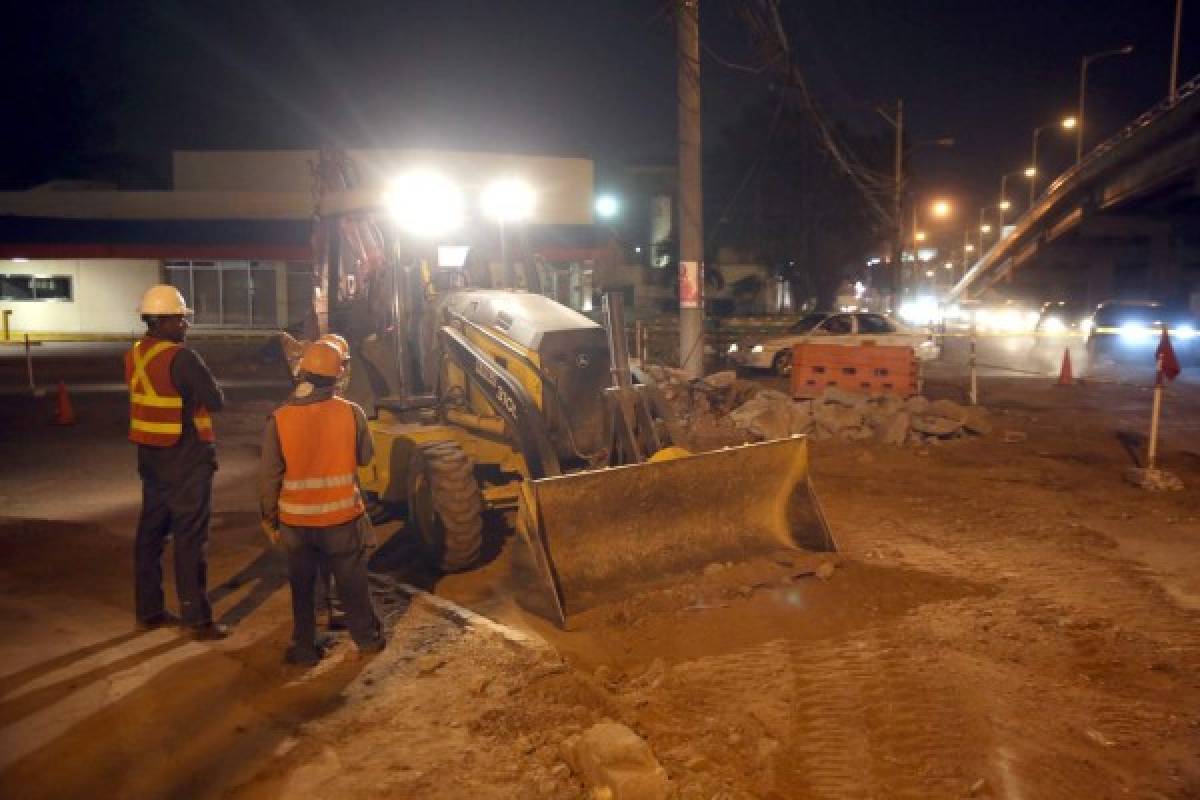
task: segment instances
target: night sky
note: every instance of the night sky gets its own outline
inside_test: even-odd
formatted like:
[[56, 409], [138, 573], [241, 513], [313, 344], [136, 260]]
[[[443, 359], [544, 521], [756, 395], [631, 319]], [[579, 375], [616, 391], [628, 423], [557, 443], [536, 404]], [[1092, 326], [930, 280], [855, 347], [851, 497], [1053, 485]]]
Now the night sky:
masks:
[[[0, 156], [0, 186], [17, 189], [50, 177], [118, 176], [130, 189], [165, 181], [171, 148], [309, 147], [326, 140], [353, 146], [429, 146], [591, 156], [603, 172], [628, 160], [673, 160], [675, 131], [674, 24], [659, 0], [441, 0], [437, 2], [339, 2], [115, 0], [10, 4], [2, 34], [6, 148]], [[1080, 56], [1132, 42], [1137, 52], [1092, 65], [1087, 108], [1094, 142], [1158, 100], [1166, 91], [1174, 0], [784, 0], [783, 10], [797, 61], [830, 114], [867, 133], [888, 129], [870, 109], [904, 96], [915, 140], [952, 135], [958, 144], [951, 150], [921, 150], [915, 162], [920, 192], [951, 195], [974, 207], [998, 193], [999, 174], [1027, 163], [1031, 128], [1075, 110]], [[734, 13], [735, 1], [703, 0], [706, 135], [711, 143], [744, 104], [767, 98], [771, 79], [717, 63], [754, 64], [750, 35]], [[1181, 80], [1200, 72], [1200, 3], [1185, 9]], [[1054, 167], [1065, 167], [1074, 153], [1071, 139], [1049, 131], [1041, 139]]]

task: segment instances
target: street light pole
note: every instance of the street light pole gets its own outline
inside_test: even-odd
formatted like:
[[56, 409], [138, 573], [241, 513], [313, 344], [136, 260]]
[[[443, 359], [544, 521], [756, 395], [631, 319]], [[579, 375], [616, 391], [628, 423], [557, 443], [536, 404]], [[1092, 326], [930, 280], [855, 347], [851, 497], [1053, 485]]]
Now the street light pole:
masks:
[[1078, 122], [1077, 117], [1065, 117], [1059, 123], [1040, 126], [1034, 129], [1032, 140], [1032, 157], [1029, 175], [1030, 179], [1029, 208], [1031, 211], [1036, 197], [1036, 191], [1039, 173], [1037, 157], [1038, 153], [1038, 142], [1041, 132], [1058, 126], [1067, 131], [1077, 126]]
[[1119, 48], [1115, 48], [1084, 56], [1081, 60], [1076, 143], [1076, 164], [1081, 161], [1084, 148], [1085, 112], [1086, 89], [1088, 68], [1091, 63], [1107, 57], [1119, 55], [1127, 55], [1133, 53], [1133, 45], [1126, 45]]
[[1006, 192], [1007, 179], [1010, 177], [1023, 174], [1021, 170], [1017, 170], [1003, 175], [1001, 179], [1000, 194], [997, 207], [999, 211], [998, 222], [1001, 229], [1003, 228], [1005, 212], [1011, 207], [1011, 202], [1008, 198]]

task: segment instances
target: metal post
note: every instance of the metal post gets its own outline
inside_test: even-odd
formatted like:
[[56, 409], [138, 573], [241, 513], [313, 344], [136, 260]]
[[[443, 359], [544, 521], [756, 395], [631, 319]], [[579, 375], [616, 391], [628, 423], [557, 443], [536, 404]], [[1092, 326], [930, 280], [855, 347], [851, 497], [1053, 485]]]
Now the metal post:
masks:
[[11, 309], [5, 309], [2, 311], [3, 323], [3, 336], [5, 341], [9, 341], [11, 339], [10, 324], [10, 319], [13, 312]]
[[701, 106], [699, 40], [699, 0], [678, 0], [676, 7], [678, 59], [678, 107], [680, 235], [679, 278], [680, 304], [680, 366], [692, 379], [703, 376], [704, 344], [703, 320], [704, 316], [704, 284], [701, 162]]
[[978, 392], [977, 371], [976, 348], [976, 312], [971, 311], [971, 320], [969, 346], [969, 377], [970, 381], [969, 390], [969, 403], [973, 406], [978, 405]]
[[1178, 67], [1180, 48], [1181, 24], [1182, 16], [1183, 0], [1176, 0], [1172, 54], [1170, 69], [1169, 86], [1168, 96], [1172, 104], [1177, 100], [1178, 77]]
[[644, 321], [639, 319], [634, 321], [634, 335], [635, 349], [640, 365], [644, 367], [646, 363], [646, 344], [645, 339], [646, 333]]
[[28, 386], [31, 394], [36, 394], [31, 346], [29, 333], [24, 333], [24, 340], [26, 361]]
[[1162, 371], [1162, 359], [1160, 355], [1157, 362], [1156, 381], [1153, 394], [1152, 415], [1146, 464], [1146, 470], [1154, 470], [1156, 466], [1158, 432], [1164, 386]]

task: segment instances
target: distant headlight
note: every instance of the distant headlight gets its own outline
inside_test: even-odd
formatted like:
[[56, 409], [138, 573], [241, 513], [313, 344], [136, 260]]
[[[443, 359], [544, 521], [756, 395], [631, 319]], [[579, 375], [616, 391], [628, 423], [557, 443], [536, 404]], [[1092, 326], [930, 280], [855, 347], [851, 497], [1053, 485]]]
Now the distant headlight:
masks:
[[1150, 329], [1143, 325], [1135, 323], [1125, 323], [1120, 328], [1120, 335], [1122, 339], [1130, 342], [1143, 341], [1149, 338], [1150, 334]]
[[764, 352], [765, 347], [761, 344], [756, 344], [751, 348], [751, 352], [756, 354]]
[[1056, 316], [1050, 316], [1045, 319], [1043, 328], [1046, 333], [1055, 334], [1060, 334], [1066, 332], [1067, 327], [1064, 321], [1060, 318]]
[[731, 354], [735, 354], [739, 352], [739, 347], [737, 343], [733, 343], [728, 346], [727, 353]]
[[1179, 339], [1190, 339], [1196, 336], [1196, 330], [1191, 324], [1184, 324], [1179, 326], [1175, 329], [1175, 333]]

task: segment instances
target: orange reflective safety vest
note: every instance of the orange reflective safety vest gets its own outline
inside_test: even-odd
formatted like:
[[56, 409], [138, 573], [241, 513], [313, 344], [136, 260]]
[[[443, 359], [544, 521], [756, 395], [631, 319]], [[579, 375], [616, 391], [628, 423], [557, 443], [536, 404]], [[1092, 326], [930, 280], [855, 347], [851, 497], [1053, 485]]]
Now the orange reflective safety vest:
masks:
[[275, 411], [276, 428], [285, 464], [285, 473], [278, 504], [280, 521], [288, 526], [329, 527], [354, 520], [366, 511], [356, 483], [357, 457], [357, 428], [353, 404], [333, 396], [328, 400], [307, 404], [289, 404]]
[[[139, 444], [158, 447], [170, 447], [181, 438], [183, 427], [183, 399], [171, 379], [171, 364], [182, 345], [166, 340], [147, 337], [138, 341], [125, 355], [125, 377], [130, 393], [130, 440]], [[210, 413], [202, 406], [197, 406], [193, 413], [193, 422], [199, 441], [213, 442], [215, 438]]]

